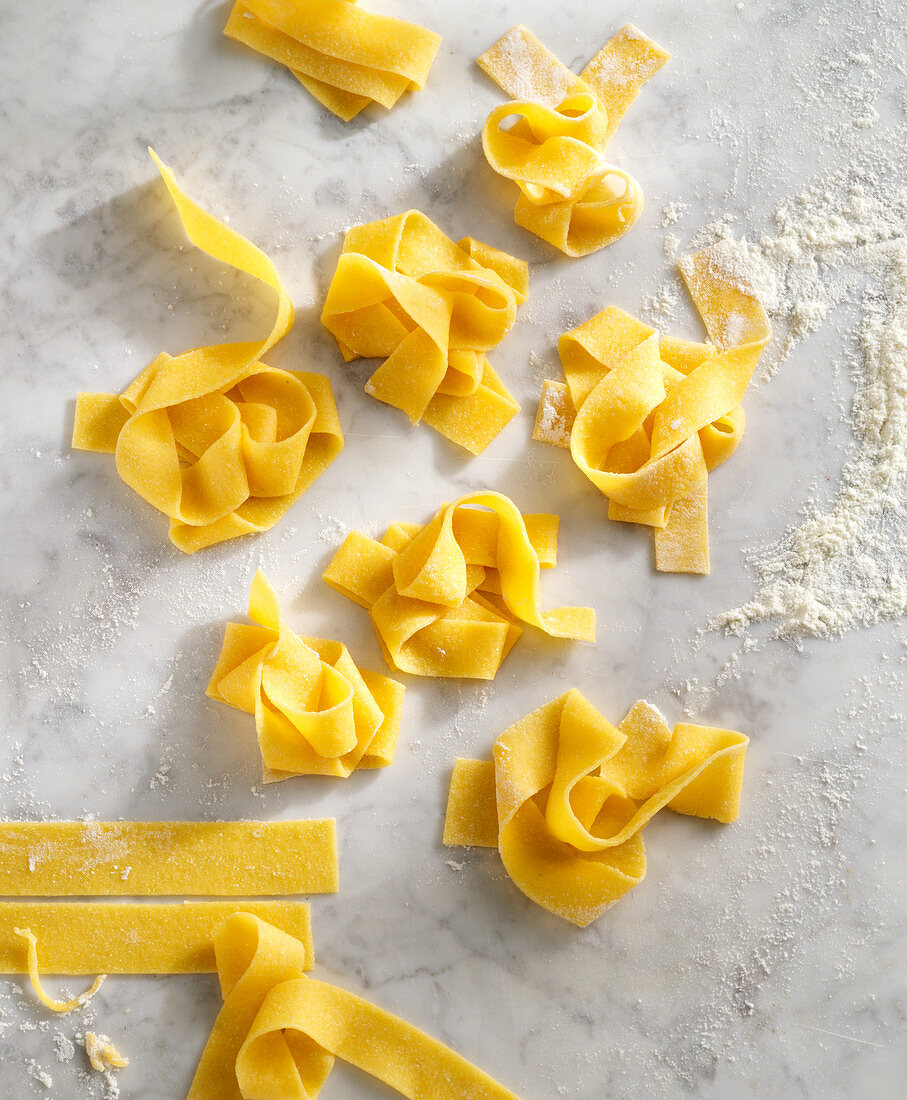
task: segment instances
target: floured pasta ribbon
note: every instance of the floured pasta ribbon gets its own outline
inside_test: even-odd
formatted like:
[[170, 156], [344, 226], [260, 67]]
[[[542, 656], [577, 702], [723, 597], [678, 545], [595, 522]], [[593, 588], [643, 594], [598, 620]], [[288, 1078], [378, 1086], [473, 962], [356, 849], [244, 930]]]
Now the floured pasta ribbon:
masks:
[[558, 516], [544, 514], [524, 517], [508, 498], [495, 492], [476, 492], [443, 507], [427, 526], [392, 524], [380, 542], [355, 531], [348, 535], [323, 576], [327, 584], [367, 609], [389, 666], [415, 675], [491, 679], [522, 632], [517, 622], [529, 623], [553, 637], [594, 641], [595, 613], [591, 608], [565, 607], [545, 612], [540, 609], [540, 570], [556, 564]]
[[412, 1100], [517, 1100], [515, 1095], [449, 1048], [403, 1020], [341, 988], [304, 976], [300, 946], [293, 938], [251, 915], [239, 914], [226, 920], [216, 931], [214, 941], [224, 1002], [202, 1055], [187, 1100], [309, 1100], [319, 1094], [338, 1057], [374, 1077]]
[[344, 444], [329, 381], [320, 374], [280, 370], [266, 366], [260, 359], [293, 326], [293, 306], [270, 259], [256, 247], [195, 204], [178, 187], [172, 172], [151, 151], [191, 242], [211, 256], [262, 281], [277, 293], [278, 309], [272, 329], [264, 340], [199, 347], [174, 357], [162, 352], [122, 394], [79, 393], [72, 444], [74, 448], [114, 454], [118, 473], [125, 483], [170, 519], [170, 539], [179, 549], [190, 553], [211, 544], [272, 527], [334, 459]]
[[355, 0], [240, 0], [233, 6], [224, 34], [287, 66], [304, 87], [326, 108], [347, 122], [373, 101], [391, 109], [406, 91], [423, 87], [442, 38], [425, 28], [395, 18], [371, 13], [358, 6]]
[[733, 454], [743, 435], [745, 420], [741, 400], [771, 332], [766, 313], [742, 274], [725, 263], [720, 243], [686, 258], [678, 265], [712, 343], [696, 343], [664, 335], [614, 306], [560, 337], [559, 350], [567, 384], [545, 381], [534, 433], [536, 439], [569, 448], [576, 465], [609, 499], [609, 518], [654, 528], [656, 567], [665, 572], [709, 573], [707, 474]]
[[493, 745], [493, 761], [458, 759], [454, 768], [444, 830], [444, 844], [498, 848], [506, 870], [519, 889], [540, 906], [584, 928], [643, 879], [647, 864], [640, 830], [665, 805], [682, 814], [731, 822], [737, 818], [747, 738], [733, 731], [680, 723], [671, 731], [659, 711], [644, 701], [637, 702], [616, 729], [578, 691], [572, 690], [509, 727]]
[[293, 775], [314, 774], [346, 778], [356, 769], [382, 768], [392, 763], [398, 734], [404, 691], [403, 686], [386, 677], [358, 668], [343, 643], [297, 636], [283, 621], [277, 597], [260, 569], [251, 584], [248, 614], [256, 625], [228, 623], [220, 657], [207, 689], [207, 695], [254, 715], [266, 782], [281, 780]]
[[385, 359], [366, 384], [366, 393], [405, 412], [413, 425], [422, 421], [474, 454], [480, 454], [517, 413], [519, 407], [489, 363], [486, 354], [506, 336], [528, 291], [528, 267], [524, 262], [469, 237], [454, 243], [423, 214], [413, 211], [349, 229], [346, 234], [343, 249], [322, 313], [322, 322], [334, 336], [346, 362], [360, 357]]
[[88, 990], [78, 996], [66, 1001], [60, 1001], [53, 998], [46, 992], [41, 983], [37, 952], [37, 938], [30, 928], [15, 928], [13, 933], [27, 943], [27, 960], [25, 969], [37, 997], [48, 1009], [56, 1013], [65, 1014], [84, 1007], [99, 990], [107, 978], [106, 974], [98, 975]]
[[643, 86], [671, 56], [630, 24], [617, 33], [577, 76], [548, 51], [523, 25], [515, 26], [478, 60], [479, 65], [513, 99], [492, 111], [485, 124], [482, 137], [486, 160], [498, 174], [515, 182], [520, 191], [515, 210], [515, 222], [572, 257], [585, 256], [615, 241], [633, 226], [644, 208], [642, 190], [632, 176], [606, 161], [604, 152], [621, 118]]

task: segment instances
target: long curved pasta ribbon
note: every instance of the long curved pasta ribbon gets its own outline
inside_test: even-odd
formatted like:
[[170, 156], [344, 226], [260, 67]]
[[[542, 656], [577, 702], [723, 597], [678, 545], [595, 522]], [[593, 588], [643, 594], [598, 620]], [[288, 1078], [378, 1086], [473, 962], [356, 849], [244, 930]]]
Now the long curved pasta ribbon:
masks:
[[610, 501], [609, 518], [655, 528], [656, 567], [662, 571], [709, 573], [706, 476], [735, 452], [746, 426], [741, 400], [771, 332], [767, 315], [741, 273], [730, 265], [719, 243], [682, 260], [679, 267], [711, 342], [697, 343], [666, 336], [615, 307], [608, 307], [589, 321], [561, 336], [558, 345], [567, 385], [546, 380], [533, 437], [569, 448], [575, 464]]
[[556, 563], [557, 516], [523, 516], [509, 498], [495, 492], [477, 492], [444, 506], [426, 527], [392, 525], [380, 543], [354, 531], [346, 538], [322, 578], [338, 591], [367, 609], [389, 666], [414, 675], [492, 679], [521, 633], [518, 622], [530, 624], [553, 637], [594, 641], [595, 615], [591, 608], [565, 607], [543, 612], [540, 606], [540, 570]]
[[323, 375], [274, 369], [259, 361], [289, 330], [294, 318], [293, 306], [271, 260], [255, 246], [198, 206], [179, 189], [172, 171], [151, 151], [191, 242], [216, 259], [257, 278], [277, 293], [277, 315], [264, 340], [199, 347], [174, 357], [162, 352], [121, 395], [79, 393], [72, 442], [74, 448], [114, 454], [119, 477], [145, 500], [170, 518], [170, 540], [189, 554], [207, 545], [271, 528], [335, 458], [344, 444], [329, 381]]
[[50, 1010], [59, 1014], [67, 1014], [88, 1004], [107, 979], [107, 974], [100, 974], [94, 980], [88, 990], [77, 996], [66, 1001], [60, 1001], [50, 996], [45, 990], [41, 982], [37, 951], [37, 939], [31, 928], [13, 928], [14, 934], [25, 941], [27, 946], [27, 959], [25, 969], [37, 998]]
[[497, 847], [506, 870], [519, 889], [540, 906], [584, 928], [643, 879], [647, 867], [641, 829], [665, 806], [683, 814], [729, 822], [737, 819], [747, 738], [733, 731], [680, 723], [671, 731], [657, 709], [640, 700], [616, 729], [575, 689], [510, 726], [494, 743], [493, 761], [458, 759], [454, 768], [445, 821], [444, 844]]
[[468, 237], [454, 244], [427, 216], [415, 210], [349, 229], [320, 319], [335, 338], [346, 362], [360, 357], [385, 359], [367, 382], [366, 393], [405, 412], [413, 425], [423, 421], [473, 454], [481, 453], [517, 413], [519, 407], [492, 368], [486, 355], [509, 331], [528, 290], [528, 267], [524, 262]]
[[338, 987], [304, 976], [301, 951], [291, 938], [251, 915], [238, 914], [222, 923], [214, 937], [224, 1003], [202, 1056], [187, 1100], [314, 1100], [328, 1078], [336, 1057], [356, 1066], [412, 1100], [517, 1100], [515, 1095], [446, 1046], [401, 1019]]
[[393, 761], [405, 688], [394, 680], [358, 668], [343, 643], [298, 636], [284, 623], [276, 595], [260, 569], [253, 579], [249, 600], [249, 616], [256, 625], [228, 623], [220, 656], [207, 689], [207, 695], [254, 715], [266, 782], [312, 773], [347, 778], [354, 770], [385, 767]]
[[617, 124], [646, 81], [665, 64], [671, 56], [631, 25], [624, 26], [577, 76], [567, 69], [523, 25], [516, 26], [478, 60], [480, 67], [514, 99], [491, 111], [483, 129], [482, 140], [487, 163], [500, 175], [515, 182], [520, 191], [515, 210], [515, 222], [571, 257], [585, 256], [614, 242], [635, 225], [643, 209], [643, 192], [632, 176], [605, 160], [604, 153]]
[[391, 109], [406, 91], [423, 88], [441, 41], [440, 36], [422, 27], [395, 18], [367, 12], [353, 0], [238, 0], [232, 8], [224, 34], [287, 66], [293, 74], [320, 103], [344, 121], [349, 121], [373, 101]]

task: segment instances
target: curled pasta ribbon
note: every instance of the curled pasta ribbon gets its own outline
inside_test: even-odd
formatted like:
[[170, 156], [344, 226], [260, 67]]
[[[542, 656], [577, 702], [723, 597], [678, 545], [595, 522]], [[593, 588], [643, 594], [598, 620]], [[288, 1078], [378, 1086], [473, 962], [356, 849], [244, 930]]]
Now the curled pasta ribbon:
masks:
[[224, 1002], [199, 1063], [187, 1100], [315, 1100], [338, 1058], [366, 1072], [412, 1100], [517, 1100], [516, 1096], [458, 1054], [410, 1024], [355, 995], [330, 984], [304, 976], [299, 946], [292, 938], [253, 916], [241, 913], [225, 921], [215, 932], [214, 941]]
[[112, 1069], [120, 1069], [129, 1066], [129, 1061], [116, 1048], [108, 1036], [96, 1034], [92, 1032], [85, 1032], [84, 1043], [86, 1054], [93, 1069], [98, 1072], [104, 1073]]
[[37, 938], [30, 928], [14, 928], [13, 933], [27, 942], [27, 958], [26, 971], [36, 995], [49, 1010], [59, 1014], [67, 1014], [88, 1004], [106, 980], [107, 974], [101, 974], [96, 977], [89, 989], [76, 997], [66, 1001], [60, 1001], [53, 998], [45, 991], [41, 982], [37, 953]]
[[416, 675], [492, 679], [522, 632], [517, 622], [529, 623], [553, 637], [594, 641], [595, 615], [591, 608], [565, 607], [545, 612], [540, 609], [540, 570], [556, 564], [558, 517], [546, 514], [524, 517], [507, 497], [494, 492], [477, 492], [444, 506], [426, 527], [392, 524], [380, 542], [354, 531], [347, 537], [324, 574], [324, 581], [368, 611], [387, 662], [393, 668]]
[[528, 267], [524, 262], [468, 237], [455, 244], [422, 213], [410, 212], [349, 229], [323, 310], [321, 321], [336, 339], [346, 362], [360, 357], [385, 359], [367, 382], [366, 393], [406, 413], [413, 425], [423, 421], [473, 454], [480, 454], [518, 412], [518, 406], [489, 363], [486, 354], [506, 336], [528, 291]]
[[329, 381], [322, 375], [273, 369], [259, 360], [293, 326], [293, 306], [269, 257], [194, 203], [178, 187], [172, 172], [152, 153], [190, 240], [209, 255], [262, 281], [276, 292], [279, 308], [272, 329], [263, 341], [221, 344], [194, 349], [175, 357], [162, 352], [122, 394], [79, 394], [73, 436], [74, 448], [115, 454], [118, 475], [144, 499], [170, 518], [170, 539], [179, 549], [190, 553], [208, 545], [271, 528], [334, 459], [344, 444]]
[[407, 90], [423, 88], [442, 38], [432, 31], [399, 19], [367, 12], [353, 0], [239, 0], [232, 8], [224, 34], [287, 66], [304, 87], [324, 106], [344, 121], [349, 121], [373, 101], [390, 109]]
[[515, 182], [520, 191], [515, 210], [515, 222], [571, 257], [585, 256], [612, 243], [634, 226], [643, 209], [643, 191], [631, 176], [605, 159], [604, 152], [619, 120], [645, 83], [671, 56], [629, 24], [614, 36], [578, 77], [565, 67], [524, 27], [517, 25], [478, 60], [480, 65], [514, 99], [491, 112], [482, 131], [483, 148], [489, 165], [500, 175]]
[[404, 690], [398, 682], [357, 667], [343, 643], [298, 636], [284, 623], [277, 598], [261, 570], [257, 571], [250, 590], [249, 615], [256, 625], [228, 623], [220, 657], [207, 689], [207, 695], [254, 715], [266, 782], [277, 781], [294, 775], [313, 774], [347, 778], [354, 770], [386, 767], [392, 763], [398, 735]]
[[712, 342], [699, 344], [663, 335], [615, 307], [609, 307], [584, 324], [562, 335], [558, 345], [567, 385], [546, 381], [536, 422], [535, 439], [569, 447], [575, 464], [609, 500], [609, 518], [655, 528], [656, 567], [662, 571], [709, 573], [706, 475], [731, 456], [742, 438], [745, 421], [741, 400], [772, 329], [753, 290], [730, 262], [721, 243], [690, 256], [678, 265]]
[[584, 928], [643, 879], [647, 867], [641, 829], [664, 806], [683, 814], [729, 822], [737, 819], [747, 738], [735, 731], [678, 723], [671, 732], [659, 710], [640, 700], [617, 728], [611, 725], [578, 691], [572, 690], [511, 726], [495, 742], [492, 761], [457, 759], [451, 784], [444, 833], [444, 844], [498, 847], [505, 869], [519, 889], [540, 906]]

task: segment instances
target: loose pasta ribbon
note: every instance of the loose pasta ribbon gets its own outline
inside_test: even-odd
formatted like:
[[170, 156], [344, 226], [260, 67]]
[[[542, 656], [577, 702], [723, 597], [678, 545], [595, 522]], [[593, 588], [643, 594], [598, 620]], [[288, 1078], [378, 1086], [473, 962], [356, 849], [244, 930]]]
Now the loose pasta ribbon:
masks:
[[305, 976], [301, 945], [291, 937], [249, 914], [239, 914], [226, 920], [215, 932], [214, 942], [224, 1002], [202, 1055], [187, 1100], [315, 1100], [338, 1058], [366, 1072], [412, 1100], [517, 1100], [516, 1096], [457, 1053], [410, 1024], [344, 989]]
[[188, 554], [218, 542], [271, 528], [337, 456], [344, 443], [329, 381], [320, 374], [280, 370], [266, 366], [260, 358], [290, 330], [294, 309], [271, 260], [255, 246], [195, 204], [178, 188], [172, 171], [151, 151], [191, 242], [211, 256], [262, 281], [276, 292], [279, 306], [271, 331], [262, 341], [222, 344], [192, 349], [177, 357], [161, 353], [122, 394], [79, 393], [72, 442], [75, 449], [114, 454], [119, 477], [145, 500], [170, 518], [170, 540]]
[[735, 451], [743, 436], [745, 418], [741, 400], [771, 332], [768, 319], [744, 273], [735, 268], [723, 244], [714, 245], [684, 259], [679, 266], [711, 342], [696, 343], [664, 335], [616, 307], [609, 307], [587, 322], [561, 336], [558, 346], [567, 384], [545, 381], [533, 437], [569, 448], [575, 464], [609, 500], [609, 518], [651, 526], [655, 531], [656, 566], [661, 571], [709, 573], [707, 475]]
[[572, 690], [509, 727], [494, 744], [492, 761], [458, 759], [454, 768], [445, 821], [444, 844], [498, 847], [504, 867], [518, 888], [537, 904], [583, 928], [643, 880], [647, 866], [641, 830], [665, 805], [682, 814], [730, 822], [737, 819], [747, 738], [733, 731], [680, 723], [671, 731], [659, 711], [644, 701], [637, 702], [616, 729], [578, 691]]
[[322, 311], [322, 322], [335, 338], [346, 362], [360, 357], [385, 359], [366, 384], [366, 393], [406, 413], [413, 425], [422, 421], [474, 454], [481, 453], [518, 412], [518, 406], [489, 363], [486, 354], [506, 336], [528, 291], [528, 267], [524, 262], [469, 237], [454, 243], [424, 215], [413, 211], [353, 228], [346, 233], [343, 250]]
[[558, 518], [547, 514], [522, 516], [510, 499], [494, 492], [477, 492], [444, 506], [427, 526], [392, 524], [380, 542], [353, 531], [341, 546], [324, 575], [324, 580], [346, 597], [367, 608], [387, 662], [392, 667], [415, 675], [491, 679], [521, 634], [519, 622], [531, 624], [553, 637], [594, 641], [595, 615], [591, 608], [564, 607], [545, 612], [540, 609], [540, 570], [556, 564]]
[[300, 637], [284, 623], [276, 595], [260, 569], [253, 579], [249, 601], [249, 616], [255, 625], [228, 623], [220, 656], [206, 691], [209, 696], [253, 715], [267, 783], [309, 773], [346, 778], [355, 770], [386, 767], [392, 764], [399, 730], [404, 688], [389, 678], [358, 668], [342, 642]]
[[488, 164], [500, 175], [515, 182], [520, 191], [515, 210], [515, 222], [571, 257], [585, 256], [615, 241], [634, 225], [643, 210], [643, 192], [632, 176], [605, 160], [604, 152], [623, 114], [648, 80], [671, 56], [629, 24], [617, 33], [577, 77], [550, 53], [524, 26], [516, 25], [477, 62], [502, 89], [515, 98], [492, 111], [483, 127], [482, 142]]
[[407, 90], [423, 88], [442, 38], [434, 32], [399, 19], [371, 13], [352, 0], [238, 0], [232, 8], [224, 34], [283, 64], [320, 103], [344, 121], [349, 121], [373, 101], [391, 109]]

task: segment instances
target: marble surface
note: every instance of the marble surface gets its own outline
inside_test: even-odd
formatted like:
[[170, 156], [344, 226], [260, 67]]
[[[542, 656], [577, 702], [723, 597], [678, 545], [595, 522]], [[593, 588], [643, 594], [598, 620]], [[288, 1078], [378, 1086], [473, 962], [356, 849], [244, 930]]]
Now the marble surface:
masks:
[[[345, 125], [323, 112], [286, 72], [221, 37], [227, 5], [168, 0], [152, 5], [3, 3], [3, 222], [0, 248], [4, 675], [0, 812], [8, 818], [337, 817], [342, 851], [340, 894], [312, 900], [319, 974], [366, 995], [452, 1044], [527, 1100], [674, 1097], [878, 1098], [900, 1096], [905, 1072], [903, 726], [904, 625], [896, 622], [820, 644], [767, 643], [750, 651], [703, 628], [711, 615], [745, 600], [754, 587], [744, 552], [794, 524], [811, 484], [835, 480], [849, 441], [827, 366], [836, 356], [835, 333], [820, 329], [749, 402], [745, 444], [711, 482], [713, 574], [707, 579], [655, 575], [646, 533], [605, 521], [603, 503], [563, 453], [529, 442], [538, 383], [557, 372], [555, 337], [611, 301], [635, 312], [670, 273], [665, 234], [689, 242], [700, 227], [726, 214], [759, 233], [777, 199], [857, 155], [879, 126], [903, 125], [902, 77], [883, 69], [867, 91], [878, 121], [828, 141], [828, 120], [845, 119], [854, 85], [846, 60], [900, 34], [899, 3], [667, 2], [376, 0], [375, 8], [426, 23], [445, 37], [426, 91]], [[364, 613], [323, 586], [318, 576], [348, 527], [375, 533], [393, 518], [420, 522], [459, 491], [488, 486], [509, 493], [523, 509], [561, 513], [561, 567], [544, 578], [545, 605], [590, 601], [599, 611], [600, 643], [574, 647], [527, 635], [493, 684], [410, 682], [399, 754], [393, 768], [340, 781], [301, 779], [262, 788], [251, 720], [203, 697], [225, 620], [241, 617], [254, 567], [264, 565], [297, 629], [343, 638], [366, 666], [383, 667]], [[276, 365], [327, 372], [334, 386], [348, 445], [330, 470], [272, 532], [185, 558], [165, 541], [165, 521], [121, 484], [109, 459], [68, 450], [75, 391], [123, 388], [157, 352], [262, 333], [273, 315], [268, 293], [188, 247], [144, 147], [152, 142], [190, 194], [272, 255], [299, 309], [295, 330], [268, 358]], [[640, 887], [585, 932], [534, 907], [508, 881], [494, 853], [442, 849], [440, 833], [448, 774], [456, 755], [482, 756], [507, 724], [575, 684], [614, 720], [642, 696], [668, 715], [739, 728], [752, 735], [741, 820], [726, 828], [664, 814], [646, 832], [650, 874]], [[532, 296], [494, 362], [523, 404], [522, 415], [475, 460], [361, 392], [367, 368], [344, 366], [317, 317], [346, 226], [411, 207], [423, 209], [454, 237], [470, 233], [531, 260]], [[577, 68], [628, 18], [675, 53], [620, 126], [610, 154], [642, 181], [647, 206], [638, 228], [611, 248], [583, 261], [564, 260], [512, 224], [513, 191], [485, 166], [478, 134], [499, 95], [472, 60], [514, 22], [523, 21]], [[111, 978], [89, 1015], [132, 1059], [118, 1086], [132, 1100], [183, 1097], [219, 1002], [215, 978]], [[18, 982], [0, 981], [0, 1095], [67, 1099], [115, 1094], [81, 1057], [58, 1061], [53, 1040], [86, 1025], [73, 1017], [49, 1020]], [[341, 1066], [323, 1096], [376, 1100], [389, 1092]], [[681, 219], [666, 229], [663, 207], [683, 203]]]

